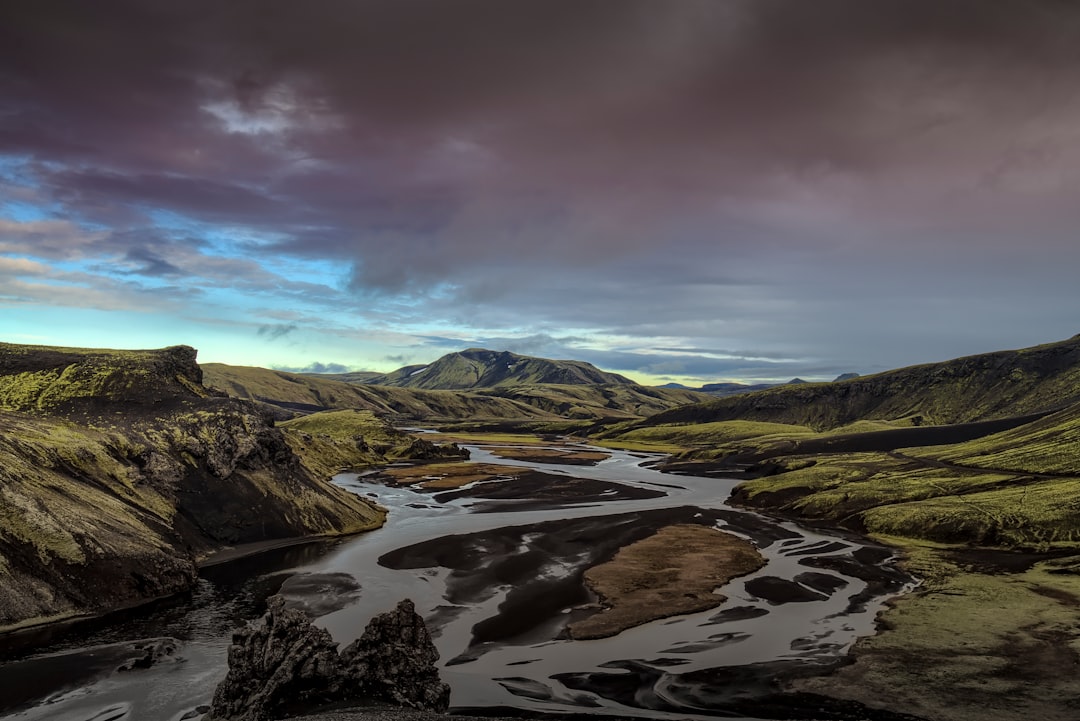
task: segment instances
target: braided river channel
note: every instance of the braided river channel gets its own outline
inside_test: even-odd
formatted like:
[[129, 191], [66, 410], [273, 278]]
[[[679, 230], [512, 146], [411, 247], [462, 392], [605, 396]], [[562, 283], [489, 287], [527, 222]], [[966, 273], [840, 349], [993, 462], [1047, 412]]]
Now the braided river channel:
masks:
[[[334, 483], [375, 500], [390, 511], [384, 528], [346, 539], [295, 546], [204, 568], [199, 584], [191, 593], [88, 622], [40, 630], [0, 642], [0, 718], [59, 721], [177, 721], [201, 716], [225, 670], [231, 629], [261, 616], [267, 596], [278, 593], [308, 612], [344, 646], [360, 635], [369, 619], [408, 597], [427, 621], [441, 655], [441, 677], [452, 686], [452, 710], [490, 708], [642, 718], [752, 718], [776, 699], [774, 681], [841, 662], [855, 639], [874, 632], [874, 618], [886, 600], [910, 588], [913, 581], [894, 567], [891, 551], [857, 536], [812, 529], [724, 504], [737, 479], [664, 474], [645, 465], [658, 457], [617, 451], [594, 466], [502, 460], [481, 447], [469, 446], [473, 461], [524, 466], [558, 477], [582, 479], [579, 492], [513, 497], [485, 491], [485, 483], [443, 494], [373, 483], [364, 475], [340, 474]], [[708, 525], [751, 541], [768, 561], [765, 566], [718, 589], [728, 600], [708, 611], [654, 620], [603, 640], [569, 640], [565, 625], [588, 614], [596, 600], [581, 582], [584, 569], [611, 556], [618, 547], [675, 522]], [[130, 662], [154, 647], [167, 649], [146, 669]]]

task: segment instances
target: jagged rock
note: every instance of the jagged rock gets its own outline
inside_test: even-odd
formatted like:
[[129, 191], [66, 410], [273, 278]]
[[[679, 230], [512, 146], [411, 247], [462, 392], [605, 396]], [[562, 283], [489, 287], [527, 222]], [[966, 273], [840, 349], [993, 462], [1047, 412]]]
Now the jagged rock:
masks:
[[323, 705], [367, 701], [387, 701], [423, 710], [444, 711], [449, 703], [450, 688], [440, 681], [435, 665], [438, 655], [425, 625], [409, 599], [401, 601], [395, 610], [373, 618], [361, 637], [340, 654], [328, 632], [313, 625], [305, 612], [287, 607], [282, 596], [271, 597], [262, 624], [236, 631], [228, 653], [229, 673], [215, 691], [209, 717], [214, 721], [266, 721], [291, 711]]
[[346, 675], [358, 685], [356, 691], [361, 697], [384, 700], [418, 709], [442, 711], [448, 707], [450, 688], [440, 680], [435, 664], [439, 657], [423, 619], [416, 613], [412, 600], [404, 599], [392, 611], [373, 618], [362, 635], [341, 653]]
[[314, 626], [303, 611], [287, 608], [282, 597], [276, 596], [269, 599], [268, 610], [261, 625], [241, 629], [234, 634], [228, 653], [229, 672], [215, 691], [211, 708], [211, 718], [238, 721], [263, 721], [274, 717], [275, 712], [294, 705], [317, 705], [328, 700], [333, 689], [332, 685], [340, 680], [340, 659], [337, 652], [337, 645], [326, 630]]

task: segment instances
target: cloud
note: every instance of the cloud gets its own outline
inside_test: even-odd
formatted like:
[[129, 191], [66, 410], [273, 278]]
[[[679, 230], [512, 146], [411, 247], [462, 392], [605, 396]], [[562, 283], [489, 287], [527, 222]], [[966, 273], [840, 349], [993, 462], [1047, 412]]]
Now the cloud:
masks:
[[299, 330], [299, 325], [292, 323], [288, 324], [281, 324], [263, 325], [258, 328], [256, 332], [258, 336], [263, 337], [271, 341], [277, 340]]
[[149, 249], [142, 247], [131, 247], [127, 251], [123, 260], [136, 266], [131, 270], [125, 272], [144, 276], [165, 277], [173, 277], [186, 275], [181, 269], [161, 257]]
[[50, 269], [47, 265], [34, 261], [23, 258], [10, 258], [0, 256], [0, 275], [13, 276], [41, 276], [50, 274]]
[[[136, 283], [176, 283], [214, 303], [228, 290], [263, 320], [287, 309], [338, 327], [446, 338], [445, 348], [499, 340], [523, 354], [607, 353], [600, 337], [632, 338], [648, 358], [619, 357], [620, 369], [685, 366], [703, 373], [756, 373], [814, 358], [841, 371], [920, 360], [920, 354], [991, 350], [1004, 335], [1015, 345], [1072, 334], [1078, 290], [1066, 271], [1080, 265], [1075, 196], [1080, 183], [1079, 107], [1080, 12], [1068, 3], [955, 0], [950, 3], [758, 0], [655, 2], [440, 0], [303, 4], [267, 0], [256, 15], [230, 3], [120, 1], [103, 6], [15, 4], [0, 11], [0, 174], [5, 196], [34, 204], [46, 220], [0, 219], [0, 253], [97, 275], [87, 303], [128, 304]], [[47, 303], [44, 288], [19, 287], [19, 297]], [[269, 324], [262, 338], [282, 338], [289, 324]]]
[[335, 374], [347, 373], [350, 369], [346, 366], [341, 364], [332, 362], [328, 363], [324, 363], [315, 361], [303, 367], [279, 366], [272, 366], [274, 370], [296, 373]]

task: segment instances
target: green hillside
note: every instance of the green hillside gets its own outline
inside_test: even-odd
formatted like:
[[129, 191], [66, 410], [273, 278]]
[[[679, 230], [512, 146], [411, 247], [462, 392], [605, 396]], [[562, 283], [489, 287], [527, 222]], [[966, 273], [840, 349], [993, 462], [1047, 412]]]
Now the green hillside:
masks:
[[1080, 336], [1065, 341], [1019, 350], [996, 352], [905, 368], [839, 382], [786, 385], [737, 396], [716, 399], [659, 413], [642, 422], [644, 426], [678, 423], [700, 423], [731, 420], [753, 420], [804, 426], [819, 430], [832, 429], [859, 421], [886, 421], [917, 425], [943, 425], [1007, 417], [1060, 408], [1080, 399]]
[[1067, 408], [1020, 427], [964, 443], [948, 446], [919, 449], [911, 454], [962, 466], [999, 469], [1013, 472], [1045, 474], [1073, 474], [1080, 477], [1080, 402]]
[[378, 385], [436, 390], [485, 388], [539, 384], [576, 385], [634, 384], [630, 380], [618, 374], [602, 371], [587, 362], [568, 360], [554, 360], [520, 355], [509, 352], [474, 348], [448, 354], [427, 365], [411, 365], [381, 376], [367, 379], [362, 382]]
[[368, 410], [385, 417], [407, 421], [446, 421], [479, 418], [515, 420], [551, 420], [557, 416], [514, 400], [452, 391], [432, 391], [348, 383], [307, 374], [296, 374], [254, 367], [231, 366], [222, 364], [204, 364], [205, 384], [234, 397], [252, 399], [290, 411], [307, 412], [348, 409]]
[[426, 423], [471, 422], [529, 422], [634, 420], [707, 397], [690, 391], [652, 388], [630, 384], [594, 385], [579, 384], [563, 385], [510, 385], [462, 390], [435, 390], [347, 383], [311, 374], [295, 374], [261, 368], [206, 364], [204, 370], [206, 384], [231, 396], [256, 400], [289, 411], [302, 413], [335, 409], [369, 410], [378, 415], [399, 422]]

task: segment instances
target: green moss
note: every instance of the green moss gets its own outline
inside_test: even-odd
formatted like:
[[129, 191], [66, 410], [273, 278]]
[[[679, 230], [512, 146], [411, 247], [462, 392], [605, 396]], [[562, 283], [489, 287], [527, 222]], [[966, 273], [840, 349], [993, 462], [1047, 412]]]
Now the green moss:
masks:
[[1080, 403], [1064, 410], [1022, 426], [961, 444], [949, 446], [907, 450], [910, 455], [940, 460], [965, 466], [1023, 472], [1053, 474], [1080, 474]]
[[11, 410], [20, 410], [38, 407], [38, 400], [60, 376], [58, 372], [50, 370], [43, 370], [34, 372], [26, 372], [12, 375], [0, 376], [0, 407]]
[[739, 496], [756, 505], [775, 507], [809, 518], [827, 520], [879, 534], [947, 542], [1036, 549], [1069, 548], [1080, 540], [1080, 480], [1072, 478], [1033, 480], [1006, 473], [935, 466], [879, 453], [859, 453], [784, 459], [789, 471], [740, 484]]
[[350, 410], [326, 411], [289, 420], [278, 424], [283, 429], [305, 432], [314, 435], [325, 435], [335, 440], [342, 441], [355, 440], [358, 436], [370, 443], [386, 443], [394, 445], [411, 441], [412, 437], [398, 431], [384, 421], [376, 417], [372, 411]]
[[859, 640], [852, 653], [854, 663], [826, 676], [795, 681], [795, 689], [848, 699], [926, 718], [946, 718], [961, 721], [1012, 721], [1019, 718], [1065, 719], [1074, 717], [1067, 700], [1080, 696], [1080, 680], [1074, 671], [1080, 640], [1074, 609], [1080, 600], [1080, 575], [1060, 572], [1062, 564], [1075, 563], [1077, 559], [1048, 560], [1018, 573], [991, 572], [977, 565], [978, 557], [946, 546], [893, 538], [882, 539], [902, 548], [905, 567], [923, 580], [918, 589], [897, 599], [879, 618], [879, 633]]

